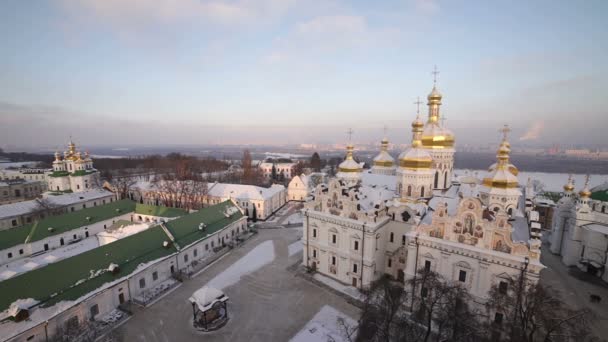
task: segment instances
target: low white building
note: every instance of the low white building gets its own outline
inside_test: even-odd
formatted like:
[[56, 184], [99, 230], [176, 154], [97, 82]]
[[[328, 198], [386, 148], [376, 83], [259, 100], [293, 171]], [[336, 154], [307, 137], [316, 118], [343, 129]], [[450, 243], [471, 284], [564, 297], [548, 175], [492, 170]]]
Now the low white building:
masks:
[[281, 208], [287, 201], [287, 193], [286, 189], [283, 185], [275, 184], [268, 188], [250, 185], [219, 183], [208, 183], [208, 191], [205, 203], [210, 205], [219, 203], [228, 200], [232, 200], [244, 211], [245, 215], [251, 218], [255, 217], [260, 220], [265, 220], [270, 216]]
[[289, 159], [267, 159], [259, 164], [259, 168], [262, 172], [263, 176], [268, 179], [271, 179], [273, 175], [273, 168], [274, 168], [277, 179], [290, 179], [294, 176], [296, 176], [294, 173], [294, 168], [296, 163]]
[[38, 199], [3, 205], [0, 205], [0, 230], [15, 228], [35, 221], [50, 216], [79, 210], [109, 203], [114, 202], [114, 194], [102, 189], [94, 189], [84, 192], [60, 194], [62, 195], [43, 194], [43, 202]]
[[[178, 271], [186, 271], [195, 263], [203, 260], [213, 253], [213, 246], [223, 239], [225, 244], [246, 230], [246, 219], [232, 202], [224, 202], [116, 241], [83, 253], [0, 282], [0, 334], [4, 341], [45, 341], [70, 326], [78, 327], [87, 324], [95, 324], [127, 301], [141, 302], [155, 295], [161, 289], [178, 283], [173, 277]], [[52, 282], [44, 281], [52, 278]]]
[[608, 248], [608, 202], [604, 200], [608, 197], [606, 193], [608, 185], [604, 184], [590, 190], [588, 186], [588, 178], [584, 187], [577, 195], [574, 191], [574, 184], [571, 176], [564, 188], [563, 196], [558, 202], [554, 210], [553, 225], [548, 240], [550, 244], [550, 251], [555, 254], [561, 255], [563, 263], [568, 266], [576, 266], [581, 270], [597, 276], [608, 283], [608, 256], [606, 252]]
[[306, 200], [306, 199], [309, 194], [311, 190], [309, 186], [309, 181], [308, 177], [304, 174], [298, 176], [294, 176], [289, 183], [287, 189], [287, 197], [288, 201], [302, 201]]

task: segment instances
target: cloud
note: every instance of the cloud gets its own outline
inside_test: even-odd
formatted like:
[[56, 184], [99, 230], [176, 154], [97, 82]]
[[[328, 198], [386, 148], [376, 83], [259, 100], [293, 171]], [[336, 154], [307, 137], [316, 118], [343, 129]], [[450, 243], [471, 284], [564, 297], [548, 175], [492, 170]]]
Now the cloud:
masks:
[[537, 140], [542, 134], [544, 130], [545, 126], [545, 125], [544, 121], [540, 120], [535, 122], [534, 122], [524, 134], [524, 135], [519, 138], [520, 141]]
[[296, 0], [239, 0], [235, 1], [215, 0], [156, 0], [152, 1], [146, 0], [83, 0], [79, 1], [71, 0], [63, 0], [60, 7], [74, 17], [80, 17], [84, 14], [89, 15], [101, 22], [110, 25], [118, 31], [131, 31], [160, 24], [164, 25], [188, 22], [201, 22], [207, 24], [235, 25], [267, 20], [271, 18], [281, 16], [294, 4]]

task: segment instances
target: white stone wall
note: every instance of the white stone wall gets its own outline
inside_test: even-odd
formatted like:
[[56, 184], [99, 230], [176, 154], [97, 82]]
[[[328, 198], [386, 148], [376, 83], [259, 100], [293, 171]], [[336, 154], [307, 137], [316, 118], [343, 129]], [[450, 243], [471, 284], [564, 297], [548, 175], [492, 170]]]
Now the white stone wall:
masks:
[[451, 185], [451, 180], [453, 173], [454, 156], [455, 150], [452, 148], [446, 148], [444, 149], [428, 149], [428, 151], [431, 156], [433, 160], [432, 168], [434, 169], [437, 175], [437, 186], [435, 186], [435, 174], [433, 177], [433, 187], [436, 189], [448, 189]]

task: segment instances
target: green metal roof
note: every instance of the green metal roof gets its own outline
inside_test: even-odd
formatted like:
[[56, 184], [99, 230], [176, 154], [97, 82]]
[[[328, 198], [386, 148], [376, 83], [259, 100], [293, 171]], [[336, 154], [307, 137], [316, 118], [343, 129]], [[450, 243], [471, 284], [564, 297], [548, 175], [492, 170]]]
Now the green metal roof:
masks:
[[[92, 224], [134, 211], [136, 206], [135, 202], [128, 200], [122, 200], [106, 204], [84, 209], [57, 216], [52, 216], [34, 223], [20, 227], [7, 230], [0, 231], [0, 250], [12, 247], [16, 245], [29, 242], [34, 242], [52, 236], [64, 233], [80, 227]], [[48, 228], [53, 228], [51, 232]]]
[[[163, 247], [163, 242], [170, 240], [160, 226], [156, 226], [144, 231], [86, 252], [0, 282], [0, 311], [6, 310], [14, 302], [19, 299], [32, 298], [40, 302], [43, 307], [50, 306], [62, 300], [75, 300], [107, 283], [117, 280], [134, 272], [140, 264], [150, 262], [167, 256], [177, 251], [171, 243], [168, 247]], [[119, 264], [119, 270], [115, 275], [107, 270], [111, 263]], [[101, 269], [98, 275], [91, 275]]]
[[137, 203], [135, 209], [135, 213], [145, 215], [149, 215], [161, 217], [176, 217], [183, 216], [187, 214], [186, 210], [178, 208], [174, 208], [161, 206], [156, 206]]
[[603, 201], [604, 202], [608, 201], [608, 190], [601, 190], [592, 192], [590, 197], [595, 200]]
[[[243, 215], [231, 201], [228, 200], [216, 205], [202, 209], [196, 212], [165, 223], [165, 225], [175, 239], [178, 245], [182, 248], [196, 241], [203, 239], [212, 234], [222, 229], [227, 225], [240, 219]], [[225, 217], [225, 211], [231, 207], [235, 208], [236, 212], [229, 217]], [[203, 230], [199, 230], [199, 223], [203, 223], [207, 226]]]

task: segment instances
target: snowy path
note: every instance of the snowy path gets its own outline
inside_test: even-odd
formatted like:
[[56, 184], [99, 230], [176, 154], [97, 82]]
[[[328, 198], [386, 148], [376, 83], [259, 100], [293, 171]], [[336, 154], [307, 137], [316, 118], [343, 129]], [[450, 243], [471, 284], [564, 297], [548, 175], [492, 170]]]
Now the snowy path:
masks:
[[288, 252], [289, 256], [292, 256], [296, 254], [301, 251], [302, 251], [303, 247], [302, 241], [299, 240], [293, 243], [288, 246]]
[[244, 276], [257, 270], [275, 259], [274, 245], [273, 241], [265, 241], [257, 246], [252, 250], [210, 281], [207, 285], [218, 289], [223, 289], [235, 284]]
[[356, 321], [350, 317], [345, 315], [331, 306], [325, 305], [321, 309], [289, 342], [324, 342], [328, 341], [343, 342], [348, 341], [343, 325], [339, 323], [339, 318], [343, 319], [346, 326], [353, 327], [356, 325]]

